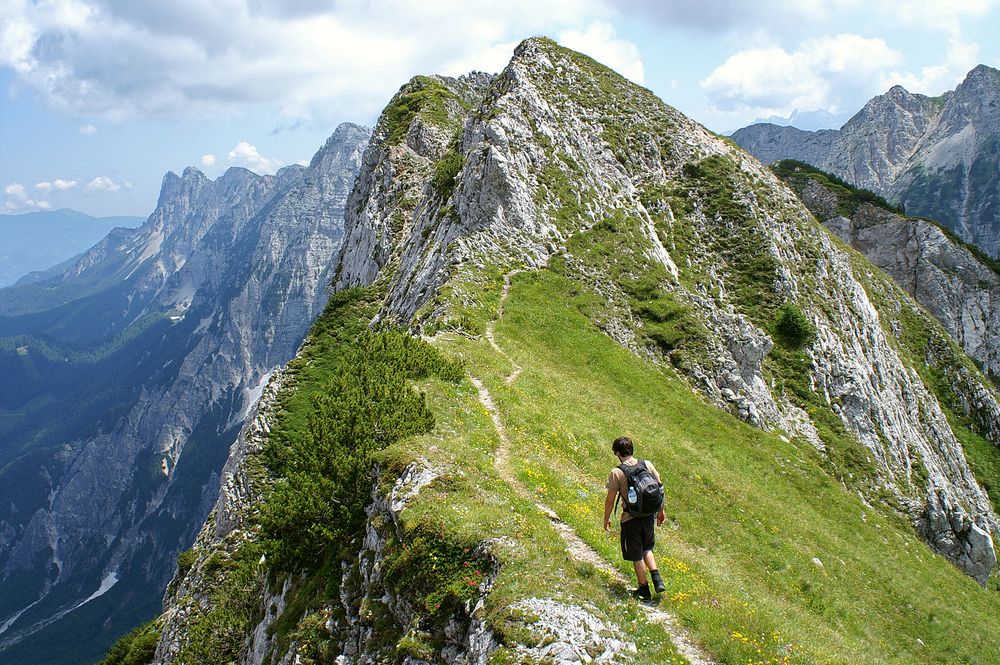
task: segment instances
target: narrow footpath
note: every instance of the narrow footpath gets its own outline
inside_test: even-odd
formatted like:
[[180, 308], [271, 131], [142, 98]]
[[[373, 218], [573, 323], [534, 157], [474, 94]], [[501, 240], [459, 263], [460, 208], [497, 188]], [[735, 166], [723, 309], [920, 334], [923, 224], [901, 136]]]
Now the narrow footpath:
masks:
[[[478, 392], [478, 399], [489, 414], [500, 443], [494, 457], [494, 465], [501, 478], [512, 486], [519, 494], [533, 503], [550, 521], [566, 545], [571, 557], [578, 561], [590, 564], [605, 573], [623, 587], [628, 588], [631, 581], [583, 540], [572, 527], [561, 519], [555, 511], [537, 499], [534, 493], [517, 478], [511, 459], [511, 442], [504, 425], [498, 408], [485, 384], [478, 377], [470, 377]], [[676, 616], [659, 608], [638, 603], [650, 621], [662, 627], [669, 635], [678, 652], [693, 665], [716, 665], [716, 661], [708, 655], [703, 650], [680, 625]], [[485, 336], [492, 348], [511, 363], [512, 371], [504, 380], [509, 386], [521, 375], [522, 368], [497, 344], [495, 337], [495, 324], [503, 315], [504, 304], [509, 295], [513, 275], [521, 271], [513, 271], [505, 276], [497, 317], [488, 323]]]

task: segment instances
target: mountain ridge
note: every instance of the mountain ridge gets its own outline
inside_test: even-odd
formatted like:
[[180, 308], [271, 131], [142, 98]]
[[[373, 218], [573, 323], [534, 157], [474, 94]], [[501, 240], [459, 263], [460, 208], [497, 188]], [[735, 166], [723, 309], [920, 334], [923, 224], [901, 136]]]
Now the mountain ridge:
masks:
[[97, 217], [66, 208], [56, 210], [31, 213], [0, 215], [0, 245], [4, 254], [0, 257], [0, 288], [37, 278], [38, 274], [72, 259], [98, 241], [114, 227], [134, 227], [143, 222], [142, 218], [126, 216]]

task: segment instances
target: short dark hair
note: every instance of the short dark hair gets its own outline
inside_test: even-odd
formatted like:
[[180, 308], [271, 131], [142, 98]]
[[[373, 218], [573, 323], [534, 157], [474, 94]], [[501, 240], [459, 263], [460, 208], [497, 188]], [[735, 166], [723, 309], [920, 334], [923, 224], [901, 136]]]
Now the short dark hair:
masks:
[[633, 443], [630, 438], [622, 436], [618, 438], [613, 442], [612, 447], [613, 452], [623, 457], [627, 457], [633, 455], [634, 449]]

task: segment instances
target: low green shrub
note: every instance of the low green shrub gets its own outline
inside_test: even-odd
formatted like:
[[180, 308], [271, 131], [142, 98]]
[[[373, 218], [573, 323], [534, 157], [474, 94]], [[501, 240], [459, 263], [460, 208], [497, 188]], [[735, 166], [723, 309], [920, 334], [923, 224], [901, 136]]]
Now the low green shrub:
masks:
[[773, 326], [773, 332], [778, 342], [791, 349], [799, 349], [809, 344], [815, 338], [816, 332], [814, 327], [802, 310], [792, 303], [786, 303], [778, 309]]
[[444, 358], [435, 348], [399, 329], [379, 331], [365, 330], [339, 350], [337, 366], [328, 380], [310, 396], [305, 431], [294, 436], [272, 435], [264, 453], [265, 465], [278, 478], [259, 515], [262, 538], [269, 562], [274, 569], [292, 572], [315, 567], [359, 529], [364, 517], [363, 508], [370, 498], [371, 454], [405, 437], [431, 431], [435, 422], [422, 393], [412, 389], [411, 381], [433, 376], [456, 381], [462, 376], [459, 365]]
[[183, 578], [192, 567], [197, 559], [197, 555], [193, 549], [193, 548], [181, 552], [178, 554], [177, 563], [177, 578]]
[[125, 635], [117, 640], [108, 652], [104, 659], [100, 661], [100, 665], [145, 665], [152, 662], [160, 635], [160, 627], [158, 619], [135, 628]]
[[464, 165], [465, 157], [457, 148], [451, 147], [435, 165], [431, 183], [432, 188], [438, 198], [445, 201], [451, 193], [455, 186], [456, 178]]

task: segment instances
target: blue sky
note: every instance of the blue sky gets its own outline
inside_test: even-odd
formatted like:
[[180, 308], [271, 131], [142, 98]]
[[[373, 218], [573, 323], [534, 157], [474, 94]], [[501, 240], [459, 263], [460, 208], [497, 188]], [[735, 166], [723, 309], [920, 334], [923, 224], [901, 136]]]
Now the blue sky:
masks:
[[154, 207], [163, 173], [193, 165], [214, 178], [233, 165], [268, 174], [285, 164], [306, 161], [342, 120], [371, 125], [390, 96], [413, 74], [501, 70], [519, 39], [541, 33], [589, 54], [653, 90], [666, 101], [715, 131], [730, 131], [762, 117], [823, 109], [842, 114], [855, 112], [866, 100], [898, 83], [915, 93], [938, 94], [955, 86], [976, 63], [1000, 67], [1000, 0], [913, 1], [861, 0], [654, 1], [646, 0], [498, 0], [474, 3], [433, 0], [409, 3], [380, 0], [174, 0], [168, 3], [122, 0], [0, 0], [0, 195], [0, 212], [70, 207], [95, 215], [148, 215]]

